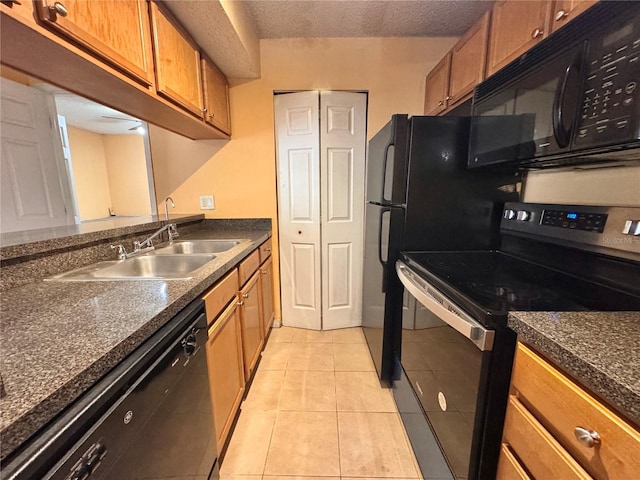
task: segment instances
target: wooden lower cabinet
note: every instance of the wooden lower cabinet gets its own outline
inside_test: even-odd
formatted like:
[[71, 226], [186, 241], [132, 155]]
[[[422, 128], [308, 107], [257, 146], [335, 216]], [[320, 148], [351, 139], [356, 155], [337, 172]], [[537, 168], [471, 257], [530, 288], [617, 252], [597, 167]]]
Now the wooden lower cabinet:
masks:
[[263, 325], [263, 332], [265, 339], [275, 317], [274, 303], [273, 300], [273, 275], [272, 260], [270, 256], [259, 268], [260, 278], [260, 288], [262, 309]]
[[497, 469], [496, 480], [530, 480], [531, 478], [515, 456], [507, 444], [502, 443], [501, 447], [500, 456]]
[[[503, 442], [509, 449], [501, 451], [499, 471], [507, 471], [511, 462], [509, 452], [532, 478], [576, 478], [619, 479], [636, 478], [640, 468], [640, 432], [560, 371], [524, 344], [518, 343], [511, 381], [511, 393], [504, 426]], [[577, 438], [581, 428], [584, 433], [582, 441]], [[589, 436], [598, 440], [592, 441]]]
[[214, 322], [209, 329], [206, 349], [210, 388], [218, 451], [220, 451], [229, 435], [235, 415], [239, 407], [244, 394], [245, 383], [241, 328], [239, 306], [234, 299], [227, 308]]
[[523, 466], [530, 472], [533, 478], [543, 479], [547, 478], [576, 479], [588, 479], [592, 478], [586, 472], [519, 401], [512, 395], [509, 399], [505, 421], [505, 425], [503, 433], [503, 441], [515, 452]]
[[259, 292], [259, 280], [260, 272], [257, 270], [240, 291], [240, 301], [239, 301], [242, 332], [242, 338], [245, 379], [250, 379], [254, 370], [262, 348], [264, 338], [261, 311], [261, 304]]

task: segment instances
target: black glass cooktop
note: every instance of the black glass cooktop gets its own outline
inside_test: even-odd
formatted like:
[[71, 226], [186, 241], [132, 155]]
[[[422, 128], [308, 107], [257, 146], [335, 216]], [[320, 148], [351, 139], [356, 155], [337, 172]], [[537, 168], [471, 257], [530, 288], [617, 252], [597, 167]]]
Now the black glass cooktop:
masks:
[[467, 252], [404, 252], [402, 256], [412, 269], [462, 307], [481, 315], [504, 316], [510, 311], [577, 311], [586, 310], [611, 311], [636, 310], [640, 308], [640, 298], [635, 297], [586, 279], [577, 277], [497, 251], [471, 251]]

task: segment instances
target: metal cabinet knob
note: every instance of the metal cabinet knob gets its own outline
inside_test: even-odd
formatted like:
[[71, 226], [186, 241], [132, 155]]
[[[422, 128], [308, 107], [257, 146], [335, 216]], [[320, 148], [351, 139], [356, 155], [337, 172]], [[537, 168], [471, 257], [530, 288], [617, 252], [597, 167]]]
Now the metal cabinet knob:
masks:
[[56, 1], [53, 5], [48, 7], [51, 16], [51, 20], [54, 21], [56, 20], [56, 16], [59, 15], [63, 17], [65, 17], [68, 15], [68, 11], [66, 7], [61, 3]]
[[536, 28], [532, 33], [532, 38], [537, 38], [541, 37], [544, 33], [544, 30], [540, 28]]
[[238, 306], [243, 306], [245, 302], [244, 301], [240, 301], [238, 302], [237, 303]]
[[203, 113], [207, 113], [207, 111], [208, 111], [206, 107], [204, 108], [202, 108], [201, 111]]
[[575, 427], [574, 434], [579, 443], [584, 446], [588, 448], [592, 448], [596, 445], [601, 444], [601, 437], [596, 431], [587, 429], [582, 427]]
[[265, 275], [269, 272], [266, 270], [261, 270], [261, 272], [264, 276]]
[[249, 298], [249, 294], [247, 293], [246, 293], [241, 296], [246, 299], [247, 298]]
[[555, 16], [555, 21], [559, 21], [563, 20], [568, 17], [569, 13], [566, 11], [561, 9], [561, 10], [558, 11]]
[[442, 100], [441, 99], [438, 103], [439, 107], [440, 106], [444, 105], [444, 101]]

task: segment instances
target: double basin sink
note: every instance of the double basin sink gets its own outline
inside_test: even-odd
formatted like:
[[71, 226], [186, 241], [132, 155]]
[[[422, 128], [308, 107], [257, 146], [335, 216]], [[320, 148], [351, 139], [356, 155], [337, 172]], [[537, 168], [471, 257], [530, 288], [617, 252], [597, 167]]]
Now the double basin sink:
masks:
[[156, 249], [144, 254], [118, 261], [104, 261], [54, 276], [46, 279], [52, 281], [100, 281], [117, 280], [156, 279], [169, 280], [190, 279], [196, 271], [216, 258], [216, 253], [226, 252], [244, 240], [193, 240], [191, 241], [179, 241], [162, 248]]

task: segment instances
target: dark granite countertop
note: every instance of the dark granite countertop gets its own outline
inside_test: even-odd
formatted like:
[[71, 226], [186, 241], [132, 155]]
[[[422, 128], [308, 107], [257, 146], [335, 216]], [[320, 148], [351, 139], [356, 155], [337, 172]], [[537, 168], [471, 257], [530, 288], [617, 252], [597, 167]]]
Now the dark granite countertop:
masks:
[[508, 319], [508, 326], [518, 333], [521, 340], [533, 347], [580, 383], [638, 426], [640, 426], [640, 312], [512, 312]]
[[[114, 217], [73, 225], [4, 233], [0, 234], [0, 260], [6, 260], [20, 256], [37, 254], [55, 249], [71, 248], [81, 244], [99, 241], [119, 236], [158, 228], [165, 223], [164, 216], [153, 215], [140, 217]], [[180, 224], [184, 222], [203, 219], [205, 215], [199, 214], [193, 215], [169, 215], [169, 222]]]
[[214, 260], [196, 272], [192, 279], [167, 281], [153, 280], [90, 282], [52, 282], [38, 281], [2, 292], [0, 319], [0, 372], [7, 394], [0, 402], [1, 457], [4, 458], [73, 401], [153, 333], [269, 237], [271, 231], [258, 221], [253, 227], [249, 221], [240, 229], [231, 221], [216, 221], [214, 230], [205, 220], [203, 230], [185, 235], [179, 239], [210, 238], [247, 239], [228, 251], [218, 254]]

